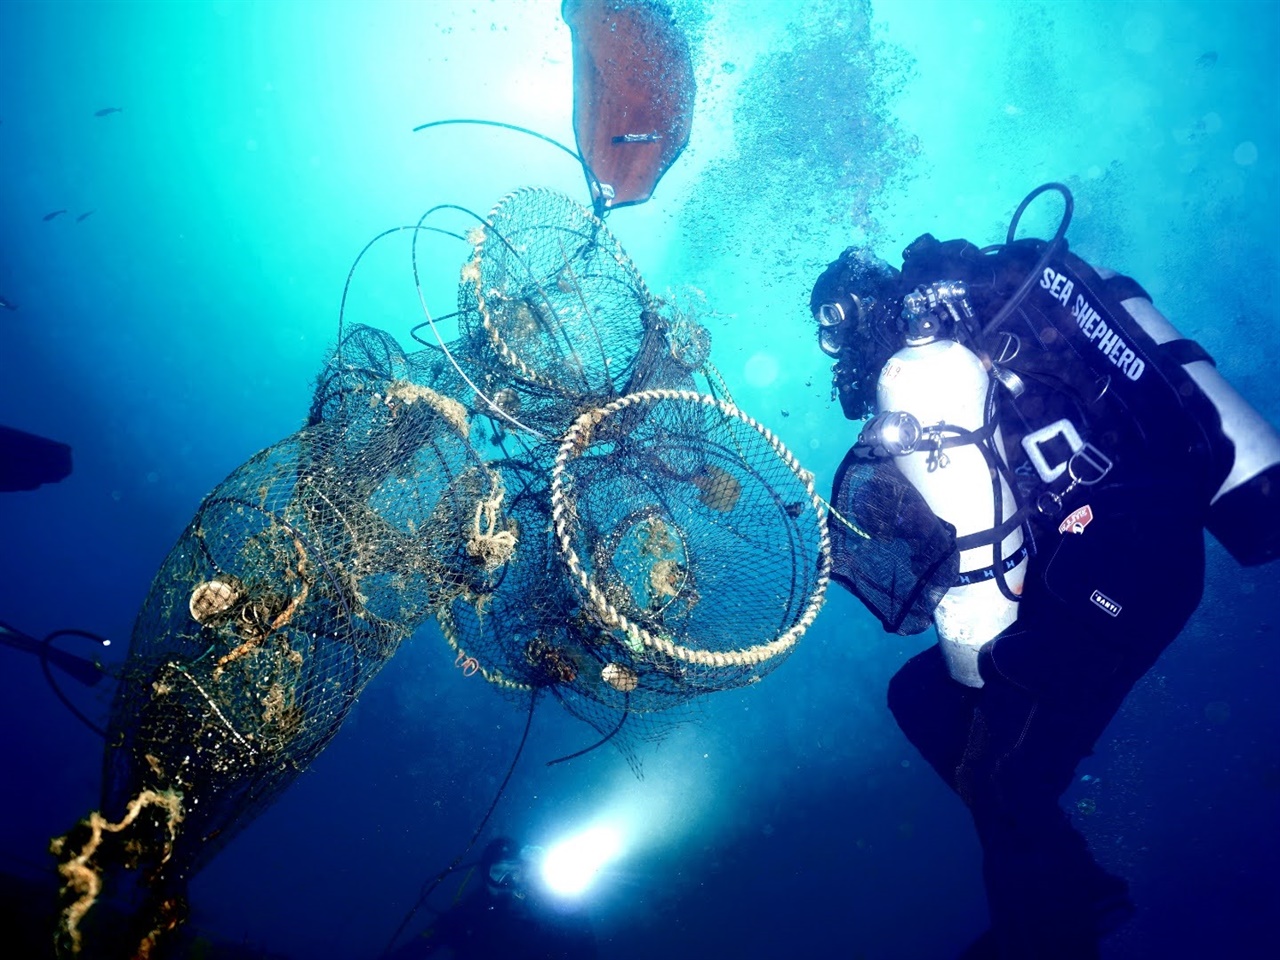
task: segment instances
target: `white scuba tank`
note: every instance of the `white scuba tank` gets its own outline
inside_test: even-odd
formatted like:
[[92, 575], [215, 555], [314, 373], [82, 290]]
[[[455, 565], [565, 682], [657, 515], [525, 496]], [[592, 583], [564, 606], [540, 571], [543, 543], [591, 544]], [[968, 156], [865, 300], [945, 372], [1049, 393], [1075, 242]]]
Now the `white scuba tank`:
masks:
[[[977, 356], [955, 340], [942, 338], [900, 349], [882, 369], [877, 386], [877, 408], [881, 411], [906, 411], [926, 429], [941, 422], [975, 432], [984, 426], [984, 410], [990, 378]], [[985, 456], [976, 444], [961, 444], [937, 451], [925, 441], [915, 452], [894, 458], [895, 466], [918, 491], [936, 516], [954, 525], [958, 537], [993, 529], [1017, 511], [1014, 495], [1002, 476], [998, 476], [1001, 503], [995, 505], [993, 480]], [[970, 687], [983, 686], [977, 665], [978, 649], [1016, 621], [1018, 605], [1004, 595], [993, 577], [950, 587], [933, 615], [951, 677]], [[959, 570], [963, 573], [992, 566], [994, 554], [990, 543], [962, 551]], [[1022, 592], [1027, 566], [1025, 556], [1003, 576], [1013, 594]], [[1021, 527], [1016, 527], [1003, 539], [1001, 559], [1013, 557], [1024, 545]], [[992, 438], [993, 455], [1004, 458], [998, 428]]]

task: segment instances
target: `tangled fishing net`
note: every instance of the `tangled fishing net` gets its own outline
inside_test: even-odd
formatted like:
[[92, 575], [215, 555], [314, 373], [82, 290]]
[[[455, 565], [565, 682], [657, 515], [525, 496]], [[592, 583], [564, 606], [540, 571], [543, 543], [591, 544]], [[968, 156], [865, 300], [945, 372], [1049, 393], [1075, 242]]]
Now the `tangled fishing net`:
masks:
[[602, 222], [568, 199], [544, 190], [520, 190], [464, 234], [472, 249], [460, 272], [457, 340], [408, 354], [385, 332], [361, 325], [344, 334], [318, 383], [305, 428], [249, 459], [208, 496], [160, 569], [137, 620], [127, 665], [111, 711], [103, 807], [53, 844], [66, 882], [58, 945], [65, 956], [82, 951], [85, 918], [107, 879], [118, 871], [136, 878], [143, 899], [126, 953], [144, 957], [183, 916], [186, 881], [312, 762], [337, 732], [359, 694], [404, 641], [434, 616], [460, 667], [518, 699], [546, 691], [637, 763], [632, 747], [664, 716], [704, 694], [759, 680], [792, 650], [821, 607], [829, 571], [825, 514], [808, 475], [775, 436], [725, 399], [694, 393], [695, 375], [708, 373], [709, 338], [696, 319], [651, 296], [635, 268]]
[[705, 329], [674, 315], [651, 296], [636, 268], [603, 223], [569, 199], [546, 189], [521, 189], [499, 202], [483, 225], [470, 231], [474, 256], [462, 267], [458, 306], [462, 341], [459, 350], [482, 375], [499, 405], [528, 426], [558, 437], [578, 413], [626, 394], [649, 388], [693, 388], [693, 372], [705, 362], [710, 344]]
[[687, 391], [656, 390], [630, 394], [579, 418], [566, 434], [553, 467], [551, 495], [556, 538], [571, 580], [593, 618], [612, 639], [654, 673], [654, 683], [643, 685], [655, 709], [707, 690], [724, 689], [755, 681], [791, 649], [815, 619], [823, 598], [815, 587], [828, 577], [828, 547], [812, 479], [770, 431], [728, 403]]

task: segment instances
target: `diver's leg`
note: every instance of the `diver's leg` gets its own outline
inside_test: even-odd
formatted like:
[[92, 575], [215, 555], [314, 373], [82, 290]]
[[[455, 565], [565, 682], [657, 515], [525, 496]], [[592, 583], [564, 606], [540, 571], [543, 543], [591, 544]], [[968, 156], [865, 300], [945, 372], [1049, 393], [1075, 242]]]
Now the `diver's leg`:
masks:
[[[1097, 956], [1102, 914], [1128, 913], [1127, 885], [1101, 868], [1057, 802], [1071, 781], [1080, 759], [1087, 755], [1137, 677], [1117, 670], [1113, 661], [1100, 660], [1097, 681], [1087, 688], [1077, 688], [1070, 699], [1026, 688], [1000, 672], [988, 646], [980, 660], [985, 683], [959, 776], [959, 790], [971, 809], [984, 852], [984, 875], [998, 956], [1044, 960], [1087, 960]], [[1044, 644], [1062, 641], [1039, 632], [1005, 635], [998, 642]]]
[[[978, 664], [984, 680], [959, 778], [959, 790], [971, 809], [984, 851], [984, 871], [998, 956], [1020, 960], [1087, 960], [1098, 955], [1098, 939], [1130, 909], [1125, 882], [1101, 869], [1057, 802], [1130, 690], [1181, 630], [1199, 602], [1204, 577], [1204, 543], [1199, 518], [1167, 508], [1157, 487], [1099, 491], [1093, 495], [1094, 519], [1084, 534], [1067, 533], [1044, 547], [1027, 579], [1016, 624], [984, 647]], [[1107, 611], [1096, 604], [1100, 593], [1120, 606]]]
[[[1033, 587], [1017, 624], [982, 649], [979, 663], [984, 682], [958, 779], [960, 792], [971, 809], [984, 851], [984, 871], [994, 931], [1004, 957], [1082, 960], [1097, 956], [1097, 940], [1131, 913], [1125, 882], [1101, 869], [1057, 801], [1071, 783], [1080, 760], [1089, 754], [1131, 689], [1180, 630], [1197, 598], [1193, 576], [1176, 609], [1148, 621], [1148, 629], [1128, 636], [1109, 634], [1068, 608], [1048, 601]], [[1196, 566], [1193, 549], [1186, 559], [1193, 571]]]
[[902, 732], [951, 789], [956, 789], [956, 772], [964, 753], [979, 691], [956, 682], [951, 678], [939, 645], [935, 644], [905, 663], [890, 681], [887, 698], [889, 708]]

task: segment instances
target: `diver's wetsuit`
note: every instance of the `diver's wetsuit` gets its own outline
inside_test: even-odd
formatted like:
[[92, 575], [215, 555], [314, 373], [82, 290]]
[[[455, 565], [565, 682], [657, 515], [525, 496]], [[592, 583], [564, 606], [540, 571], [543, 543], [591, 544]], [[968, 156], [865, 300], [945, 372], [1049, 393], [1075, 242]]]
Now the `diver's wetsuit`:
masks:
[[[1129, 277], [1100, 273], [1065, 250], [1071, 193], [1051, 183], [1030, 194], [1011, 223], [1006, 244], [991, 249], [922, 235], [904, 251], [901, 272], [853, 246], [819, 276], [809, 300], [824, 352], [836, 358], [833, 383], [846, 416], [857, 421], [894, 400], [892, 356], [940, 337], [968, 343], [991, 373], [984, 428], [993, 427], [986, 465], [1007, 482], [1033, 545], [1015, 621], [976, 652], [981, 688], [957, 682], [937, 645], [908, 661], [890, 682], [889, 706], [903, 732], [970, 808], [982, 846], [992, 928], [964, 956], [964, 960], [1090, 960], [1099, 956], [1099, 938], [1132, 910], [1125, 882], [1100, 868], [1058, 801], [1130, 690], [1183, 628], [1201, 598], [1204, 580], [1204, 531], [1214, 497], [1222, 494], [1239, 452], [1223, 426], [1222, 411], [1187, 370], [1209, 356], [1140, 307], [1147, 294]], [[837, 473], [832, 504], [854, 522], [832, 526], [833, 577], [857, 595], [891, 633], [919, 633], [947, 593], [998, 578], [1018, 560], [994, 554], [987, 568], [954, 570], [963, 551], [949, 517], [934, 517], [915, 478], [915, 501], [901, 487], [892, 457], [920, 454], [909, 431], [887, 441], [873, 417]], [[1260, 436], [1244, 467], [1264, 471], [1242, 485], [1241, 512], [1216, 507], [1216, 534], [1243, 563], [1261, 563], [1280, 555], [1280, 512], [1268, 491], [1275, 486], [1280, 442]], [[1022, 209], [1041, 192], [1057, 187], [1067, 208], [1054, 241], [1013, 240]], [[926, 487], [948, 483], [941, 457]], [[1006, 580], [999, 593], [1011, 602], [1016, 588]], [[993, 506], [1008, 506], [993, 483]], [[1004, 543], [998, 526], [988, 542]], [[935, 434], [939, 454], [948, 436]], [[910, 397], [900, 413], [915, 414]]]
[[[1204, 575], [1203, 515], [1186, 507], [1196, 501], [1166, 485], [1133, 481], [1098, 487], [1067, 502], [1065, 513], [1088, 502], [1094, 517], [1083, 533], [1060, 533], [1051, 523], [1038, 530], [1039, 554], [1032, 559], [1016, 622], [980, 650], [979, 667], [985, 686], [974, 689], [953, 681], [937, 645], [909, 660], [890, 681], [889, 706], [905, 735], [970, 808], [982, 846], [992, 929], [966, 957], [999, 957], [1008, 960], [1087, 960], [1098, 957], [1098, 938], [1131, 911], [1125, 882], [1100, 868], [1058, 804], [1080, 760], [1088, 754], [1130, 690], [1182, 628], [1201, 598]], [[1088, 599], [1096, 589], [1123, 605], [1122, 615], [1113, 617]]]

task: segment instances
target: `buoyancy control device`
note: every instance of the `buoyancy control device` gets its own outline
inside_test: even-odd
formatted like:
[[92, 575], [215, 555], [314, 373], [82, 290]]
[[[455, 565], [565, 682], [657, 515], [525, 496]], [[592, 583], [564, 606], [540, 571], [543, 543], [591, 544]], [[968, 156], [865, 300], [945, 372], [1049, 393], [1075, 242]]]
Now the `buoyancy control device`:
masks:
[[[976, 649], [1016, 617], [1017, 594], [1035, 536], [1060, 536], [1090, 486], [1103, 481], [1159, 490], [1181, 511], [1196, 516], [1239, 562], [1252, 566], [1280, 556], [1280, 435], [1223, 379], [1204, 350], [1178, 333], [1134, 280], [1092, 267], [1069, 252], [1064, 238], [1072, 207], [1070, 192], [1061, 184], [1046, 184], [1027, 196], [1013, 217], [1005, 244], [980, 249], [962, 239], [943, 243], [926, 234], [907, 247], [901, 272], [851, 249], [826, 271], [812, 294], [824, 351], [836, 358], [834, 389], [848, 415], [860, 419], [874, 381], [876, 414], [838, 472], [833, 505], [866, 517], [866, 473], [892, 464], [920, 495], [961, 554], [953, 583], [942, 586], [949, 567], [937, 555], [948, 542], [914, 523], [912, 538], [932, 551], [894, 558], [892, 591], [866, 581], [886, 576], [884, 564], [872, 556], [886, 538], [870, 536], [854, 522], [833, 524], [834, 576], [860, 596], [891, 594], [890, 602], [871, 606], [889, 630], [921, 625], [930, 604], [953, 674], [961, 682], [976, 684]], [[1065, 213], [1052, 240], [1014, 240], [1018, 221], [1029, 203], [1048, 189], [1063, 194]], [[928, 584], [910, 586], [903, 573], [929, 578]]]

